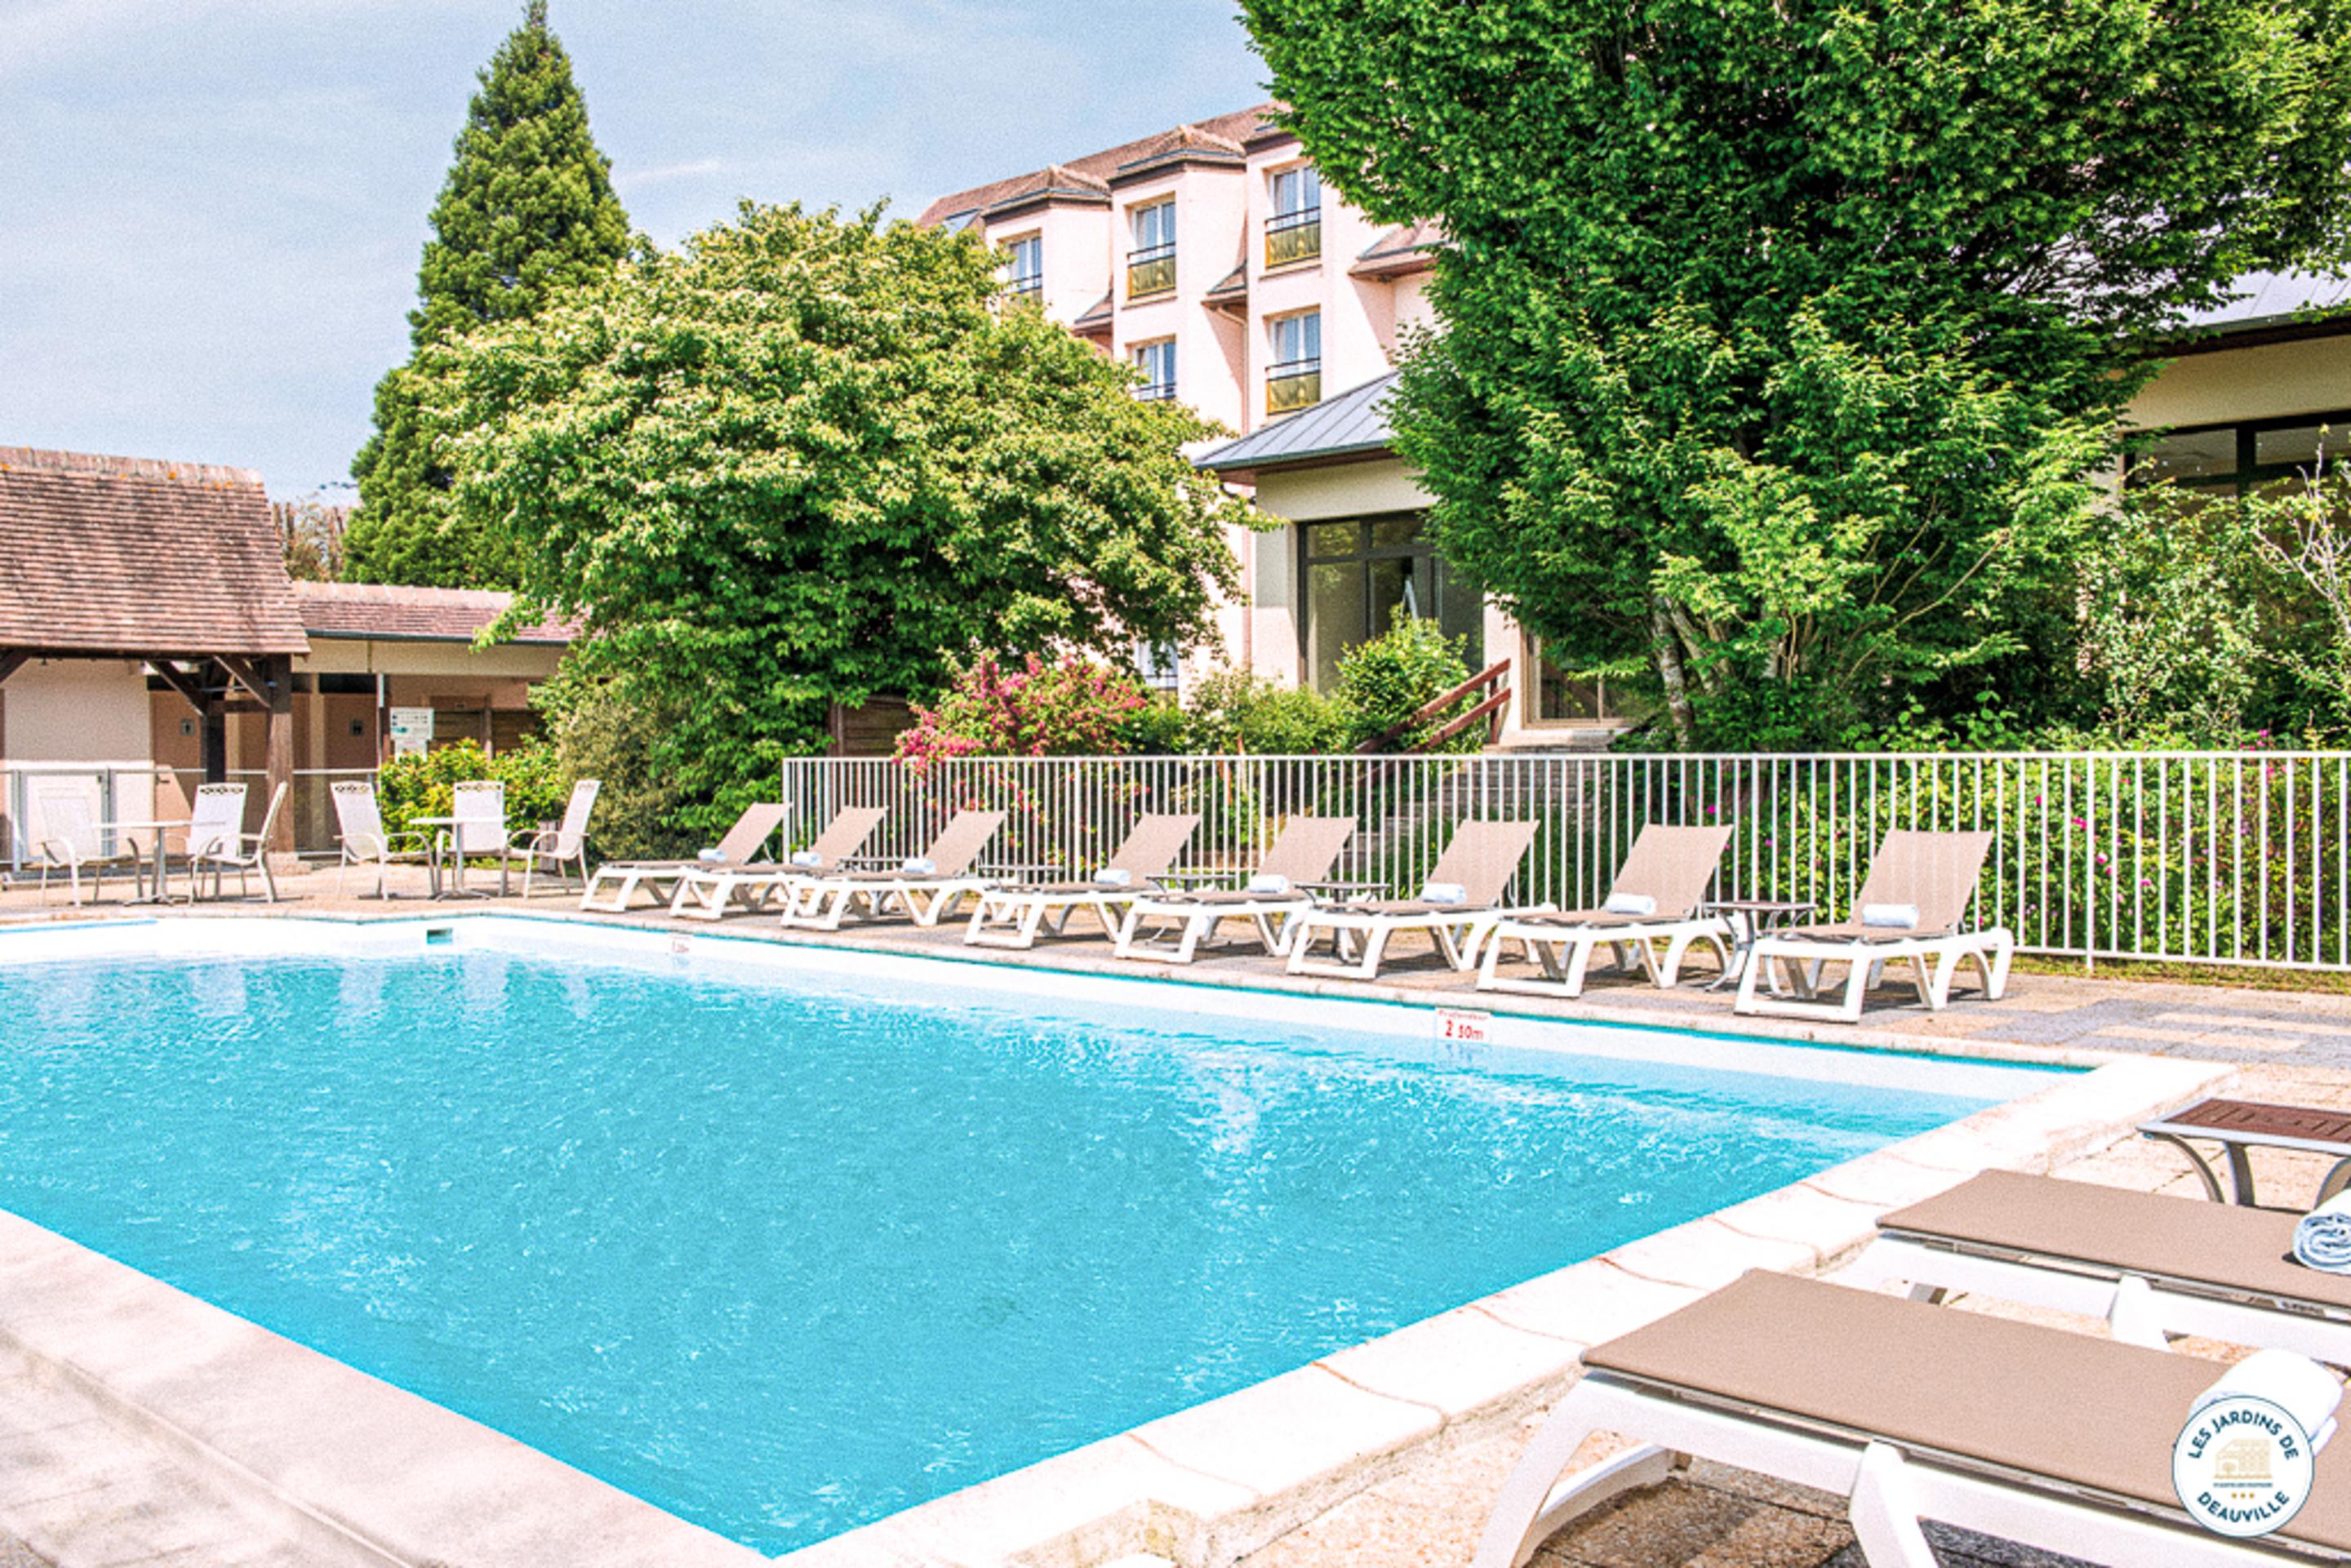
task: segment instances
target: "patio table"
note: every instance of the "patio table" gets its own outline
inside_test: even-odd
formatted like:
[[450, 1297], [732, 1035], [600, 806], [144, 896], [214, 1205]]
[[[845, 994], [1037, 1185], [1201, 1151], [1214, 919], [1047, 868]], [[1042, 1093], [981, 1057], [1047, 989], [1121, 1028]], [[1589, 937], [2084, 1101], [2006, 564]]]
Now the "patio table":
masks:
[[189, 828], [193, 822], [183, 820], [126, 820], [98, 824], [101, 831], [125, 835], [150, 832], [153, 834], [152, 853], [153, 882], [152, 892], [136, 895], [131, 902], [134, 904], [163, 904], [169, 902], [167, 881], [167, 858], [164, 846], [165, 833], [170, 830]]
[[[1704, 988], [1712, 991], [1738, 982], [1752, 957], [1752, 950], [1759, 936], [1792, 924], [1813, 914], [1817, 906], [1811, 902], [1750, 899], [1701, 901], [1695, 909], [1699, 917], [1721, 915], [1730, 926], [1732, 937], [1730, 960], [1718, 978]], [[1776, 974], [1765, 975], [1771, 995], [1783, 994]]]
[[2221, 1187], [2210, 1162], [2190, 1144], [2189, 1139], [2218, 1143], [2228, 1168], [2230, 1186], [2229, 1200], [2241, 1207], [2258, 1207], [2249, 1154], [2252, 1147], [2270, 1147], [2331, 1155], [2335, 1161], [2321, 1182], [2313, 1207], [2351, 1186], [2351, 1113], [2216, 1098], [2199, 1102], [2138, 1127], [2142, 1135], [2177, 1147], [2187, 1156], [2212, 1202], [2223, 1201]]
[[[464, 884], [464, 854], [455, 852], [447, 831], [436, 831], [433, 836], [432, 847], [427, 864], [429, 887], [428, 897], [435, 900], [459, 898], [489, 898], [489, 893], [468, 891]], [[479, 821], [444, 815], [410, 818], [410, 826], [451, 831], [464, 821]], [[454, 871], [444, 886], [443, 874], [444, 857], [454, 859]]]

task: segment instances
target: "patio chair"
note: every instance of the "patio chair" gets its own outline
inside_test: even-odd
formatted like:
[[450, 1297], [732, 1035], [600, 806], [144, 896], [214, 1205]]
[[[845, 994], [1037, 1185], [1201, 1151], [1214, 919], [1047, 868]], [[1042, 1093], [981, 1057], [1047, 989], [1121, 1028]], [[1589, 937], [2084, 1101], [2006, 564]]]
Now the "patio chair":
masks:
[[[1534, 822], [1464, 821], [1459, 824], [1416, 898], [1361, 901], [1308, 910], [1293, 917], [1288, 935], [1288, 974], [1360, 979], [1375, 978], [1389, 941], [1405, 931], [1425, 931], [1450, 967], [1460, 971], [1473, 967], [1483, 935], [1508, 915], [1526, 912], [1500, 907], [1502, 898], [1531, 848], [1537, 828]], [[1318, 935], [1328, 935], [1333, 954], [1330, 961], [1315, 960], [1311, 950]], [[1360, 946], [1360, 956], [1351, 956], [1350, 948]]]
[[967, 944], [1025, 949], [1032, 947], [1040, 934], [1066, 936], [1070, 921], [1080, 909], [1091, 910], [1107, 936], [1115, 936], [1119, 912], [1154, 886], [1153, 880], [1165, 872], [1196, 830], [1201, 817], [1194, 814], [1145, 814], [1135, 822], [1116, 852], [1091, 879], [992, 888], [982, 894], [963, 938]]
[[504, 854], [510, 841], [506, 823], [505, 784], [498, 780], [469, 780], [453, 786], [452, 823], [439, 831], [434, 845], [436, 896], [441, 891], [439, 870], [446, 870], [449, 892], [455, 896], [465, 896], [465, 873], [468, 857], [496, 858], [500, 875], [498, 897], [508, 894], [510, 863]]
[[[1132, 904], [1119, 930], [1114, 953], [1117, 957], [1135, 959], [1165, 958], [1178, 964], [1189, 964], [1203, 943], [1212, 943], [1225, 921], [1247, 920], [1269, 956], [1282, 956], [1290, 922], [1318, 902], [1311, 888], [1325, 882], [1355, 826], [1354, 819], [1301, 816], [1290, 818], [1242, 887], [1153, 891]], [[1145, 932], [1147, 925], [1172, 936], [1172, 941], [1158, 941]]]
[[110, 851], [100, 826], [96, 779], [61, 779], [33, 778], [26, 784], [35, 827], [32, 847], [39, 866], [41, 902], [47, 904], [51, 874], [61, 870], [65, 873], [74, 907], [83, 904], [83, 875], [89, 875], [92, 897], [102, 896], [105, 875], [110, 871], [128, 872], [133, 878], [135, 894], [144, 893], [144, 862], [136, 845], [120, 841]]
[[[1555, 1407], [1502, 1488], [1473, 1559], [1473, 1568], [1519, 1568], [1559, 1528], [1608, 1498], [1666, 1479], [1687, 1455], [1843, 1496], [1864, 1559], [1875, 1568], [1936, 1568], [1920, 1521], [1930, 1519], [2074, 1559], [2195, 1568], [2339, 1561], [2351, 1553], [2351, 1444], [2318, 1453], [2315, 1488], [2301, 1511], [2273, 1537], [2242, 1541], [2208, 1532], [2192, 1522], [2172, 1489], [2171, 1448], [2196, 1402], [2228, 1372], [2220, 1364], [1990, 1315], [1952, 1311], [1844, 1286], [1758, 1271], [1640, 1329], [1583, 1353], [1583, 1375]], [[1578, 1445], [1600, 1430], [1635, 1439], [1641, 1445], [1561, 1480]]]
[[[579, 905], [584, 911], [624, 913], [640, 887], [650, 888], [658, 904], [667, 904], [681, 880], [691, 872], [726, 867], [769, 869], [777, 862], [762, 857], [762, 849], [789, 814], [789, 804], [765, 803], [747, 807], [716, 847], [695, 859], [653, 859], [601, 862], [596, 869]], [[598, 888], [608, 888], [602, 903], [598, 902]]]
[[[1885, 835], [1854, 903], [1854, 917], [1844, 922], [1776, 930], [1758, 936], [1742, 969], [1735, 1011], [1858, 1022], [1870, 982], [1886, 963], [1907, 960], [1919, 998], [1931, 1011], [1947, 1006], [1953, 978], [1962, 962], [1977, 965], [1988, 1000], [2003, 997], [2014, 949], [2014, 936], [2003, 927], [1966, 933], [1958, 929], [1974, 895], [1993, 836], [1991, 832], [1896, 830]], [[1786, 966], [1794, 996], [1758, 996], [1758, 985], [1775, 963]], [[1842, 962], [1848, 969], [1840, 1001], [1818, 999], [1824, 967]]]
[[584, 894], [590, 879], [585, 859], [585, 836], [601, 781], [584, 778], [575, 782], [559, 824], [523, 830], [499, 851], [502, 871], [517, 861], [524, 865], [522, 897], [531, 896], [533, 876], [542, 866], [556, 877], [559, 890], [568, 891], [563, 873], [567, 866], [577, 866]]
[[233, 854], [242, 835], [248, 787], [243, 782], [203, 783], [195, 790], [179, 856], [188, 880], [188, 898], [192, 903], [197, 894], [199, 873], [217, 855]]
[[[330, 782], [330, 793], [338, 825], [339, 856], [337, 894], [340, 896], [348, 872], [353, 866], [373, 866], [377, 876], [377, 897], [389, 899], [388, 871], [393, 865], [426, 864], [430, 855], [430, 840], [422, 831], [409, 830], [394, 834], [384, 828], [375, 785], [369, 779], [340, 779]], [[417, 846], [413, 850], [395, 848], [397, 841], [411, 841]]]
[[[1697, 914], [1732, 832], [1731, 825], [1679, 826], [1645, 825], [1612, 883], [1608, 900], [1599, 909], [1508, 916], [1486, 936], [1478, 981], [1479, 990], [1573, 998], [1581, 995], [1591, 958], [1601, 945], [1611, 946], [1619, 970], [1630, 970], [1635, 956], [1653, 983], [1662, 988], [1673, 987], [1688, 947], [1698, 941], [1711, 945], [1722, 973], [1729, 972], [1729, 922]], [[1516, 941], [1542, 971], [1537, 976], [1510, 978], [1498, 971], [1506, 946]], [[1665, 943], [1662, 959], [1655, 945]]]
[[2351, 1367], [2351, 1277], [2306, 1267], [2293, 1256], [2298, 1215], [1991, 1169], [1921, 1203], [1879, 1217], [1876, 1239], [1839, 1278], [1867, 1290], [1905, 1283], [1915, 1300], [1937, 1300], [1952, 1291], [2106, 1320], [2115, 1339], [2160, 1350], [2169, 1335], [2202, 1334], [2239, 1344], [2290, 1350], [2332, 1364]]
[[[259, 832], [247, 834], [242, 830], [245, 785], [209, 785], [199, 788], [195, 819], [189, 831], [187, 854], [191, 903], [196, 897], [201, 873], [208, 868], [213, 873], [214, 899], [221, 897], [225, 871], [234, 868], [239, 874], [240, 898], [250, 896], [248, 875], [258, 873], [266, 902], [277, 902], [277, 894], [267, 859], [271, 837], [288, 794], [289, 786], [282, 781], [272, 794]], [[235, 790], [235, 817], [222, 815], [207, 820], [204, 810], [206, 795], [214, 790]]]
[[799, 883], [839, 870], [842, 862], [856, 854], [887, 814], [886, 808], [841, 808], [806, 849], [791, 853], [784, 862], [764, 867], [724, 865], [690, 868], [678, 879], [668, 911], [674, 916], [716, 921], [724, 917], [736, 902], [753, 911]]
[[969, 868], [1006, 820], [1003, 810], [964, 810], [956, 813], [922, 852], [893, 869], [845, 870], [789, 887], [781, 923], [789, 927], [834, 931], [849, 919], [874, 920], [902, 907], [916, 925], [929, 928], [992, 885], [991, 879], [971, 875]]

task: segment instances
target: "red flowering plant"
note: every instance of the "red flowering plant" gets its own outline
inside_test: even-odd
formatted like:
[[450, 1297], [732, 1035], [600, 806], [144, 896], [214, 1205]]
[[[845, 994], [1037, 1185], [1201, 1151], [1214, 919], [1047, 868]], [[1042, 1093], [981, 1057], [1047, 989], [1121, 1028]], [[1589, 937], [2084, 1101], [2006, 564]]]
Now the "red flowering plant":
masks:
[[976, 756], [1019, 757], [1115, 755], [1125, 750], [1128, 727], [1151, 700], [1134, 673], [1071, 654], [1050, 663], [1032, 652], [1018, 665], [995, 653], [983, 653], [959, 670], [935, 706], [915, 706], [916, 724], [898, 737], [897, 758], [915, 766], [944, 758]]

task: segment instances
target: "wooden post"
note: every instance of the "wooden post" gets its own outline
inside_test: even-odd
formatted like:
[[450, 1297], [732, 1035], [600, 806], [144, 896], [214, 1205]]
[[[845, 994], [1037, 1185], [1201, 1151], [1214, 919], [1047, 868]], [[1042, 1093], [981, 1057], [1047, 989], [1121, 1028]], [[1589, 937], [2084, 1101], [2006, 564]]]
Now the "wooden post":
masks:
[[265, 804], [284, 786], [290, 796], [277, 819], [271, 841], [266, 847], [271, 853], [291, 855], [294, 851], [294, 803], [290, 799], [294, 762], [292, 685], [292, 661], [289, 655], [275, 655], [261, 661], [259, 671], [267, 694]]

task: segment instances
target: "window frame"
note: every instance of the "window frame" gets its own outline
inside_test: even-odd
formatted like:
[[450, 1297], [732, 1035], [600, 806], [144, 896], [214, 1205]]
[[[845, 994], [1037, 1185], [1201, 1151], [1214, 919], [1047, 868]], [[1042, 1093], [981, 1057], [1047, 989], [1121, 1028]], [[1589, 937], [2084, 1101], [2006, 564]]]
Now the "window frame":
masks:
[[[1004, 285], [1007, 293], [1019, 299], [1041, 299], [1044, 277], [1041, 229], [1010, 237], [1000, 243], [1000, 248], [1006, 256]], [[1024, 247], [1033, 250], [1036, 265], [1034, 272], [1024, 274], [1016, 270], [1020, 253]]]
[[[1316, 307], [1265, 318], [1268, 360], [1264, 372], [1266, 413], [1270, 415], [1292, 413], [1320, 403], [1322, 361], [1321, 308]], [[1312, 321], [1313, 348], [1311, 355], [1294, 354], [1286, 360], [1273, 357], [1281, 353], [1282, 328], [1309, 320]], [[1277, 389], [1278, 382], [1299, 387], [1308, 394], [1299, 401], [1288, 401]]]
[[1165, 362], [1165, 377], [1163, 381], [1146, 379], [1144, 384], [1135, 390], [1135, 396], [1142, 401], [1172, 401], [1176, 395], [1176, 337], [1171, 334], [1131, 343], [1128, 347], [1129, 363], [1144, 372], [1147, 379], [1152, 375], [1152, 368], [1143, 357], [1147, 353], [1155, 355], [1164, 352]]
[[[2126, 482], [2134, 488], [2167, 482], [2186, 489], [2216, 490], [2224, 486], [2241, 497], [2262, 484], [2306, 473], [2306, 465], [2294, 462], [2261, 464], [2256, 461], [2259, 436], [2273, 431], [2316, 425], [2343, 437], [2344, 447], [2328, 450], [2329, 461], [2351, 460], [2351, 407], [2240, 421], [2222, 421], [2148, 428], [2126, 433]], [[2229, 472], [2188, 477], [2155, 476], [2148, 467], [2155, 445], [2165, 438], [2207, 434], [2220, 432], [2233, 433], [2236, 465]]]
[[[1126, 297], [1131, 301], [1156, 298], [1175, 292], [1176, 286], [1177, 234], [1176, 221], [1176, 198], [1172, 195], [1129, 206], [1126, 210], [1129, 227], [1130, 246], [1126, 257]], [[1146, 215], [1165, 212], [1166, 237], [1145, 246], [1142, 228]], [[1138, 288], [1138, 276], [1152, 280]]]
[[[1428, 619], [1444, 628], [1443, 611], [1452, 570], [1429, 534], [1426, 509], [1404, 509], [1292, 521], [1296, 592], [1295, 634], [1302, 684], [1322, 690], [1311, 663], [1313, 648], [1312, 570], [1318, 566], [1357, 566], [1360, 570], [1360, 601], [1366, 616], [1365, 640], [1378, 635], [1386, 628], [1368, 625], [1373, 601], [1373, 566], [1381, 561], [1430, 559]], [[1353, 550], [1343, 553], [1318, 553], [1312, 549], [1313, 530], [1352, 524], [1356, 530]], [[1374, 531], [1380, 525], [1409, 520], [1415, 525], [1414, 538], [1402, 544], [1374, 544]], [[1482, 624], [1471, 633], [1479, 656], [1483, 657], [1484, 633]]]
[[[1322, 188], [1318, 168], [1309, 161], [1272, 171], [1269, 174], [1269, 214], [1264, 225], [1264, 267], [1270, 271], [1321, 260]], [[1284, 181], [1311, 183], [1311, 201], [1290, 208], [1282, 206]]]

